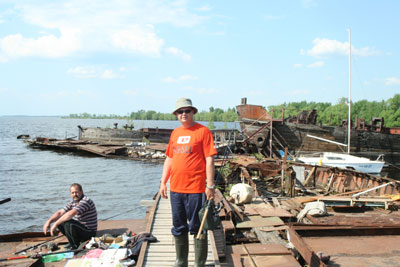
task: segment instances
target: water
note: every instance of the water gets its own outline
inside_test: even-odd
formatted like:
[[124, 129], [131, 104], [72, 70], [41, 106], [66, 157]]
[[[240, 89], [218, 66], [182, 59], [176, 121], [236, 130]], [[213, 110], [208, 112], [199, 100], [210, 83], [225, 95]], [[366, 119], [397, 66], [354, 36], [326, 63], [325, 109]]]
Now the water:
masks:
[[[118, 122], [120, 126], [132, 123], [125, 120], [104, 119], [98, 120], [70, 119], [63, 119], [59, 117], [0, 117], [0, 200], [10, 197], [11, 201], [0, 205], [0, 235], [14, 233], [30, 231], [41, 231], [43, 225], [50, 215], [65, 205], [70, 198], [69, 191], [69, 185], [76, 182], [82, 184], [84, 193], [94, 201], [98, 211], [99, 219], [104, 219], [122, 213], [113, 219], [144, 219], [146, 208], [140, 206], [140, 200], [152, 198], [158, 190], [163, 165], [123, 159], [109, 159], [98, 157], [86, 157], [65, 153], [30, 148], [26, 143], [16, 138], [19, 134], [28, 134], [32, 137], [49, 137], [62, 139], [79, 135], [77, 125], [84, 127], [112, 127], [114, 123]], [[135, 128], [151, 127], [168, 128], [172, 129], [180, 125], [179, 121], [133, 121]], [[224, 128], [224, 123], [214, 123], [218, 128]], [[227, 127], [234, 127], [231, 123]]]

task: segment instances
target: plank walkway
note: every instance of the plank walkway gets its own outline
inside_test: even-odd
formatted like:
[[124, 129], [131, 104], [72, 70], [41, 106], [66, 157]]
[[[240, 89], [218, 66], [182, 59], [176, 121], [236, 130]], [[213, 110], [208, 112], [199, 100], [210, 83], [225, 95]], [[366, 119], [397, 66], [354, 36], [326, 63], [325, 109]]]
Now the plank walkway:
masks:
[[[175, 262], [176, 258], [174, 240], [171, 230], [172, 226], [172, 214], [171, 210], [170, 199], [166, 199], [157, 197], [153, 206], [153, 211], [150, 215], [148, 229], [151, 234], [157, 238], [159, 242], [152, 243], [148, 243], [145, 246], [145, 253], [141, 252], [143, 259], [139, 255], [138, 266], [154, 267], [165, 266], [173, 266]], [[208, 237], [208, 254], [206, 266], [219, 266], [218, 257], [213, 255], [217, 255], [213, 233], [209, 230]], [[194, 265], [194, 241], [193, 236], [189, 235], [189, 259], [188, 257], [189, 267]]]

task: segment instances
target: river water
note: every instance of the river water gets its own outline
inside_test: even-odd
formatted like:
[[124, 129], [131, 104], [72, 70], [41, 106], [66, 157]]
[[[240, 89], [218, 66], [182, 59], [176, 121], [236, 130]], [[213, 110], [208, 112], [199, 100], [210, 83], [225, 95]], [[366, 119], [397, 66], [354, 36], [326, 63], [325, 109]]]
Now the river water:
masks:
[[[38, 137], [49, 137], [61, 139], [78, 135], [78, 125], [85, 127], [112, 127], [117, 121], [120, 125], [131, 124], [132, 121], [109, 119], [63, 119], [59, 117], [0, 117], [0, 200], [10, 197], [11, 201], [0, 205], [0, 235], [14, 233], [30, 231], [41, 231], [43, 225], [50, 215], [65, 205], [70, 198], [69, 191], [69, 185], [76, 182], [83, 186], [84, 193], [95, 202], [98, 212], [99, 219], [105, 219], [117, 215], [114, 219], [144, 219], [146, 208], [140, 206], [140, 200], [150, 199], [157, 193], [162, 170], [162, 164], [151, 163], [122, 159], [110, 159], [99, 157], [89, 157], [79, 156], [72, 153], [64, 153], [30, 148], [27, 144], [16, 138], [21, 134], [29, 134], [31, 138]], [[177, 121], [133, 121], [135, 128], [154, 127], [174, 129], [181, 124]], [[221, 123], [214, 123], [217, 128], [222, 128], [226, 126]], [[227, 127], [233, 127], [232, 123]]]

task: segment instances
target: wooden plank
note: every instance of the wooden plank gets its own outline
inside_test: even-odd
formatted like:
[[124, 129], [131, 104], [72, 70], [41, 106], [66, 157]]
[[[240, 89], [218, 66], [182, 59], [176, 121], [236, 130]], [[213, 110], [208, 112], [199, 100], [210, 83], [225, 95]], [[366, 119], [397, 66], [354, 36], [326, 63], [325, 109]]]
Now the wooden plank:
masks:
[[[288, 249], [282, 245], [278, 244], [269, 244], [251, 243], [247, 243], [246, 247], [248, 251], [251, 255], [292, 255], [292, 252]], [[247, 253], [243, 248], [243, 247], [239, 245], [236, 245], [232, 247], [234, 253], [237, 253], [241, 255], [247, 255]]]
[[244, 215], [242, 210], [235, 204], [231, 203], [231, 205], [235, 214], [243, 221], [244, 219]]
[[258, 214], [264, 217], [294, 217], [294, 215], [287, 211], [281, 208], [276, 208], [271, 205], [266, 203], [261, 203], [263, 204], [259, 204], [252, 206], [254, 210], [255, 210], [259, 213]]
[[254, 207], [250, 206], [252, 205], [246, 204], [243, 206], [245, 207], [244, 212], [246, 215], [259, 215], [258, 211], [252, 208]]
[[236, 223], [236, 228], [249, 228], [260, 227], [269, 226], [282, 225], [285, 223], [278, 217], [271, 217], [253, 216], [248, 216], [245, 221]]
[[306, 186], [309, 181], [314, 173], [316, 169], [315, 165], [312, 169], [312, 170], [308, 175], [306, 179], [305, 178], [304, 186]]
[[211, 243], [212, 254], [213, 260], [215, 267], [220, 267], [219, 259], [218, 254], [217, 248], [215, 242], [214, 232], [209, 230], [208, 232], [209, 240], [212, 241], [208, 243]]
[[272, 200], [275, 206], [275, 207], [280, 208], [281, 208], [281, 207], [280, 203], [276, 197], [273, 197]]
[[284, 226], [270, 227], [264, 227], [260, 228], [260, 230], [265, 232], [276, 231], [287, 230], [288, 228], [288, 226], [286, 225], [282, 225]]
[[295, 247], [309, 266], [313, 267], [317, 266], [324, 267], [326, 266], [306, 243], [296, 232], [291, 226], [288, 230], [290, 238], [290, 241]]
[[235, 228], [235, 226], [231, 220], [222, 220], [222, 222], [221, 220], [222, 226], [225, 231], [230, 230], [234, 230]]
[[[160, 198], [157, 194], [158, 200], [156, 207], [153, 207], [154, 212], [153, 216], [150, 214], [147, 227], [153, 235], [157, 238], [159, 242], [153, 243], [146, 243], [145, 251], [143, 256], [143, 244], [139, 257], [137, 266], [173, 266], [176, 258], [175, 245], [175, 241], [171, 232], [172, 224], [172, 220], [171, 209], [169, 200]], [[215, 241], [209, 238], [208, 245], [208, 256], [206, 266], [214, 266], [215, 262], [214, 255], [218, 255], [217, 251], [212, 249], [212, 246], [216, 246]], [[194, 240], [191, 235], [189, 238], [189, 266], [193, 266], [194, 260]]]
[[[160, 194], [158, 193], [153, 206], [150, 212], [150, 213], [147, 226], [146, 228], [146, 232], [151, 232], [152, 225], [158, 202], [160, 201]], [[137, 266], [141, 267], [143, 264], [144, 259], [148, 243], [147, 241], [144, 241], [142, 244], [137, 263]]]

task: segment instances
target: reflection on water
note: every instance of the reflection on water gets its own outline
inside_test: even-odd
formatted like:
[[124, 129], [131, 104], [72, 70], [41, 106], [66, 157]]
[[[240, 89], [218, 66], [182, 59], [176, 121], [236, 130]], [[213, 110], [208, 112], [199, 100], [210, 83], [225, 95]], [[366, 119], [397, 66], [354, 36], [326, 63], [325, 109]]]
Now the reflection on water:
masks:
[[[116, 121], [121, 126], [128, 122], [124, 120], [100, 120], [62, 119], [58, 117], [0, 117], [0, 200], [10, 197], [13, 198], [10, 202], [0, 205], [0, 234], [5, 234], [29, 231], [41, 231], [43, 224], [53, 212], [63, 207], [70, 198], [69, 193], [69, 185], [75, 182], [81, 183], [86, 195], [93, 199], [97, 207], [100, 219], [107, 218], [125, 211], [127, 212], [114, 218], [117, 219], [143, 219], [146, 209], [140, 206], [140, 199], [151, 199], [158, 190], [161, 173], [162, 165], [122, 159], [108, 159], [97, 157], [84, 157], [75, 155], [71, 153], [63, 153], [29, 148], [22, 140], [17, 140], [16, 137], [21, 134], [28, 134], [32, 137], [43, 136], [41, 137], [63, 138], [77, 136], [78, 132], [77, 126], [88, 127], [111, 127]], [[133, 121], [136, 128], [152, 127], [167, 128], [174, 128], [179, 125], [179, 121]], [[216, 123], [216, 127], [224, 127]]]

